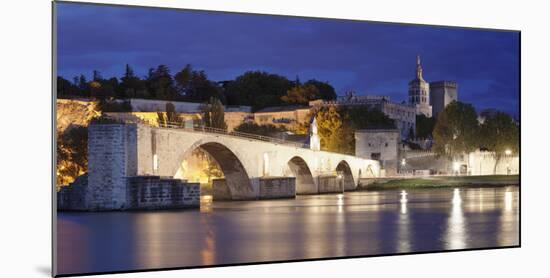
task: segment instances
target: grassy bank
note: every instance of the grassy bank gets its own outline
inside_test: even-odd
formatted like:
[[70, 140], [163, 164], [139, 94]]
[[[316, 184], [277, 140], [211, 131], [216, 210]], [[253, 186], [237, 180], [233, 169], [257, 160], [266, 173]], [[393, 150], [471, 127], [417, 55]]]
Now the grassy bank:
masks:
[[385, 179], [376, 179], [371, 183], [362, 187], [370, 190], [374, 189], [378, 190], [385, 189], [416, 188], [432, 188], [455, 187], [478, 187], [489, 186], [491, 187], [496, 186], [519, 185], [519, 175], [491, 175], [489, 176], [447, 176], [429, 177]]

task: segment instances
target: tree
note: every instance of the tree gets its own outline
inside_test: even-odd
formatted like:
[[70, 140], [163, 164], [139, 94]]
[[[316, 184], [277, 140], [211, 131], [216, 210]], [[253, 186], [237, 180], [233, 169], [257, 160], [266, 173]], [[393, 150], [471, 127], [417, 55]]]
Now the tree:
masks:
[[90, 96], [95, 98], [104, 99], [104, 98], [101, 93], [102, 91], [102, 84], [98, 81], [94, 81], [96, 80], [89, 82], [90, 94]]
[[395, 129], [395, 122], [378, 109], [370, 109], [365, 106], [337, 107], [331, 106], [321, 108], [317, 113], [316, 117], [319, 130], [319, 134], [321, 141], [321, 148], [325, 150], [349, 154], [354, 154], [355, 150], [355, 131], [361, 129]]
[[223, 94], [222, 89], [218, 86], [216, 82], [210, 81], [204, 71], [194, 71], [188, 63], [183, 69], [174, 76], [175, 84], [175, 88], [179, 96], [184, 98], [186, 101], [201, 102], [208, 101], [212, 97], [218, 98], [222, 103], [226, 101], [225, 95]]
[[348, 125], [346, 126], [340, 114], [334, 106], [322, 108], [317, 112], [316, 117], [319, 135], [321, 143], [321, 148], [328, 151], [344, 153], [351, 153], [352, 151], [349, 143], [354, 139], [350, 138], [351, 130]]
[[58, 75], [57, 80], [57, 96], [77, 96], [80, 94], [79, 89], [78, 87], [69, 81]]
[[311, 79], [304, 83], [305, 86], [311, 85], [316, 87], [318, 91], [317, 96], [318, 98], [326, 100], [333, 100], [337, 98], [337, 95], [334, 88], [327, 82], [324, 82], [313, 79]]
[[293, 87], [289, 90], [288, 90], [286, 95], [281, 97], [281, 100], [286, 103], [293, 104], [298, 104], [307, 105], [310, 101], [318, 98], [319, 92], [316, 86], [312, 85], [300, 85]]
[[[297, 123], [291, 130], [294, 134], [301, 135], [308, 135], [310, 128], [311, 122], [307, 121], [303, 122], [297, 122]], [[313, 112], [308, 112], [307, 116], [305, 117], [308, 119], [312, 119], [312, 113], [315, 113]]]
[[95, 81], [99, 81], [98, 82], [103, 80], [103, 78], [100, 72], [96, 70], [93, 70], [93, 75], [92, 73], [93, 79], [91, 80]]
[[435, 126], [436, 120], [434, 117], [429, 118], [424, 115], [425, 114], [421, 114], [416, 116], [416, 137], [424, 139], [428, 138], [433, 137], [432, 133]]
[[286, 94], [293, 84], [285, 77], [261, 71], [249, 71], [237, 77], [234, 81], [225, 82], [224, 87], [228, 105], [245, 105], [252, 106], [253, 110], [257, 110], [269, 106], [274, 106], [283, 105], [284, 103], [280, 98]]
[[146, 87], [143, 80], [142, 80], [134, 74], [134, 70], [132, 69], [130, 65], [126, 64], [124, 76], [121, 79], [118, 94], [120, 98], [124, 98], [143, 97], [148, 95]]
[[439, 114], [434, 128], [433, 135], [434, 142], [433, 149], [437, 154], [446, 156], [451, 159], [455, 159], [459, 156], [473, 151], [479, 147], [479, 127], [475, 110], [471, 104], [453, 101]]
[[415, 138], [413, 129], [412, 128], [411, 126], [409, 129], [407, 140], [410, 141], [411, 141]]
[[117, 92], [119, 85], [118, 80], [115, 76], [109, 79], [103, 79], [97, 71], [94, 71], [94, 80], [90, 82], [89, 81], [90, 95], [100, 100], [104, 100], [110, 98], [115, 98], [117, 95], [116, 90]]
[[168, 100], [175, 100], [177, 93], [173, 83], [174, 83], [168, 67], [165, 65], [160, 65], [155, 69], [149, 69], [149, 75], [147, 79], [147, 85], [149, 93], [151, 98], [157, 99]]
[[75, 180], [79, 176], [83, 174], [87, 171], [87, 151], [88, 131], [87, 127], [76, 125], [68, 127], [63, 133], [57, 135], [57, 176], [57, 186], [67, 185]]
[[88, 83], [84, 75], [81, 74], [78, 78], [78, 83], [77, 88], [78, 86], [79, 90], [83, 96], [90, 96], [90, 88]]
[[159, 126], [162, 127], [166, 127], [170, 125], [183, 126], [184, 121], [175, 110], [175, 106], [170, 102], [167, 102], [165, 106], [165, 112], [157, 112], [157, 121]]
[[395, 125], [394, 120], [390, 119], [388, 116], [378, 109], [374, 108], [370, 108], [367, 106], [352, 106], [348, 107], [342, 108], [342, 114], [346, 115], [345, 119], [349, 121], [350, 126], [355, 130], [362, 129], [396, 129]]
[[208, 102], [201, 105], [201, 109], [203, 120], [204, 126], [210, 127], [227, 130], [227, 125], [224, 119], [224, 107], [220, 100], [216, 98], [211, 97]]
[[519, 128], [511, 116], [501, 111], [483, 111], [481, 114], [485, 119], [480, 128], [480, 135], [482, 146], [493, 152], [495, 158], [494, 173], [496, 173], [496, 169], [498, 164], [507, 151], [515, 153], [519, 150]]
[[175, 86], [177, 91], [179, 95], [184, 96], [188, 95], [190, 93], [191, 87], [191, 83], [193, 75], [193, 71], [190, 64], [187, 64], [183, 69], [174, 75]]

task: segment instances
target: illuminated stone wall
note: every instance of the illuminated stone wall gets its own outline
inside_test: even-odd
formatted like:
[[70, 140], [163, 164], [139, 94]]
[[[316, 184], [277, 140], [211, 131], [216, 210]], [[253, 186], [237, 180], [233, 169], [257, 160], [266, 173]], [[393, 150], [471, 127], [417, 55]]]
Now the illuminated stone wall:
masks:
[[200, 206], [200, 184], [196, 183], [187, 183], [185, 180], [161, 178], [157, 176], [139, 176], [135, 177], [128, 177], [127, 180], [128, 199], [127, 206], [128, 209], [170, 209], [194, 207], [197, 208]]
[[484, 152], [478, 151], [472, 152], [455, 161], [452, 161], [445, 157], [438, 157], [435, 153], [424, 151], [418, 152], [412, 151], [408, 151], [403, 154], [406, 159], [406, 166], [400, 166], [400, 170], [407, 172], [418, 170], [429, 170], [433, 174], [444, 174], [453, 175], [457, 173], [453, 167], [455, 163], [459, 165], [459, 174], [464, 175], [515, 175], [519, 174], [519, 157], [515, 155], [511, 155], [507, 156], [503, 154], [501, 159], [497, 162], [493, 152]]
[[288, 108], [288, 110], [284, 110], [270, 111], [270, 107], [252, 114], [253, 119], [256, 124], [260, 125], [264, 125], [271, 124], [277, 126], [286, 128], [290, 130], [296, 129], [298, 125], [303, 124], [309, 123], [311, 120], [310, 107], [304, 108]]
[[56, 128], [57, 132], [62, 132], [70, 125], [76, 125], [87, 126], [92, 118], [100, 114], [97, 107], [97, 103], [92, 101], [82, 100], [61, 99], [57, 99], [56, 104]]
[[157, 176], [137, 176], [137, 157], [138, 153], [137, 142], [138, 138], [137, 125], [133, 124], [93, 124], [89, 126], [88, 155], [89, 164], [88, 175], [79, 179], [74, 183], [58, 192], [58, 208], [73, 210], [116, 210], [139, 209], [158, 209], [192, 207], [198, 207], [200, 200], [200, 187], [198, 183], [190, 183], [179, 179], [161, 178]]
[[216, 201], [224, 201], [231, 200], [231, 193], [225, 179], [214, 179], [212, 180], [213, 192], [213, 200]]
[[126, 186], [126, 177], [136, 175], [136, 165], [133, 163], [136, 159], [136, 125], [112, 124], [93, 124], [89, 126], [88, 141], [88, 190], [86, 198], [87, 208], [93, 210], [102, 210], [125, 209], [127, 197]]
[[344, 188], [343, 179], [338, 177], [339, 176], [331, 175], [328, 175], [324, 176], [320, 176], [316, 179], [318, 179], [318, 193], [342, 193], [344, 192]]
[[381, 165], [386, 171], [387, 174], [395, 174], [397, 170], [398, 154], [398, 145], [400, 142], [400, 134], [398, 130], [357, 130], [355, 133], [355, 154], [359, 157], [370, 159], [375, 159], [380, 161]]
[[519, 174], [519, 157], [514, 155], [508, 155], [510, 156], [503, 155], [501, 159], [497, 162], [495, 158], [494, 153], [490, 152], [483, 152], [477, 151], [469, 154], [462, 163], [466, 164], [469, 170], [469, 175], [491, 175], [495, 174], [500, 175], [515, 175]]
[[296, 195], [296, 183], [295, 185], [296, 178], [292, 177], [268, 177], [264, 178], [260, 178], [260, 187], [259, 198], [262, 199], [287, 198], [294, 198]]

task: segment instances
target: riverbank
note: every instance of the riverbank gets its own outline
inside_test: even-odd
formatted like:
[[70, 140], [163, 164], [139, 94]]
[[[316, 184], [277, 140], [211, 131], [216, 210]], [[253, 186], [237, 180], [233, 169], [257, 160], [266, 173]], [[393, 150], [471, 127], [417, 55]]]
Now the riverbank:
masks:
[[519, 175], [490, 175], [486, 176], [442, 176], [426, 177], [404, 178], [387, 178], [375, 179], [360, 187], [362, 190], [376, 190], [393, 189], [428, 188], [460, 187], [487, 187], [517, 185], [519, 185]]

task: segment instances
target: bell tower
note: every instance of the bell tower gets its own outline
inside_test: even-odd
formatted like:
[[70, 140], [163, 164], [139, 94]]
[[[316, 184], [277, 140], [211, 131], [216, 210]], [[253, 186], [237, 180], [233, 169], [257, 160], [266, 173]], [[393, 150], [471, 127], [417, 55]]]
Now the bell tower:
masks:
[[423, 70], [421, 64], [420, 56], [417, 55], [416, 63], [416, 67], [415, 78], [409, 82], [408, 92], [409, 98], [409, 104], [416, 107], [416, 115], [423, 114], [427, 117], [432, 117], [432, 108], [430, 104], [429, 83], [423, 79]]

